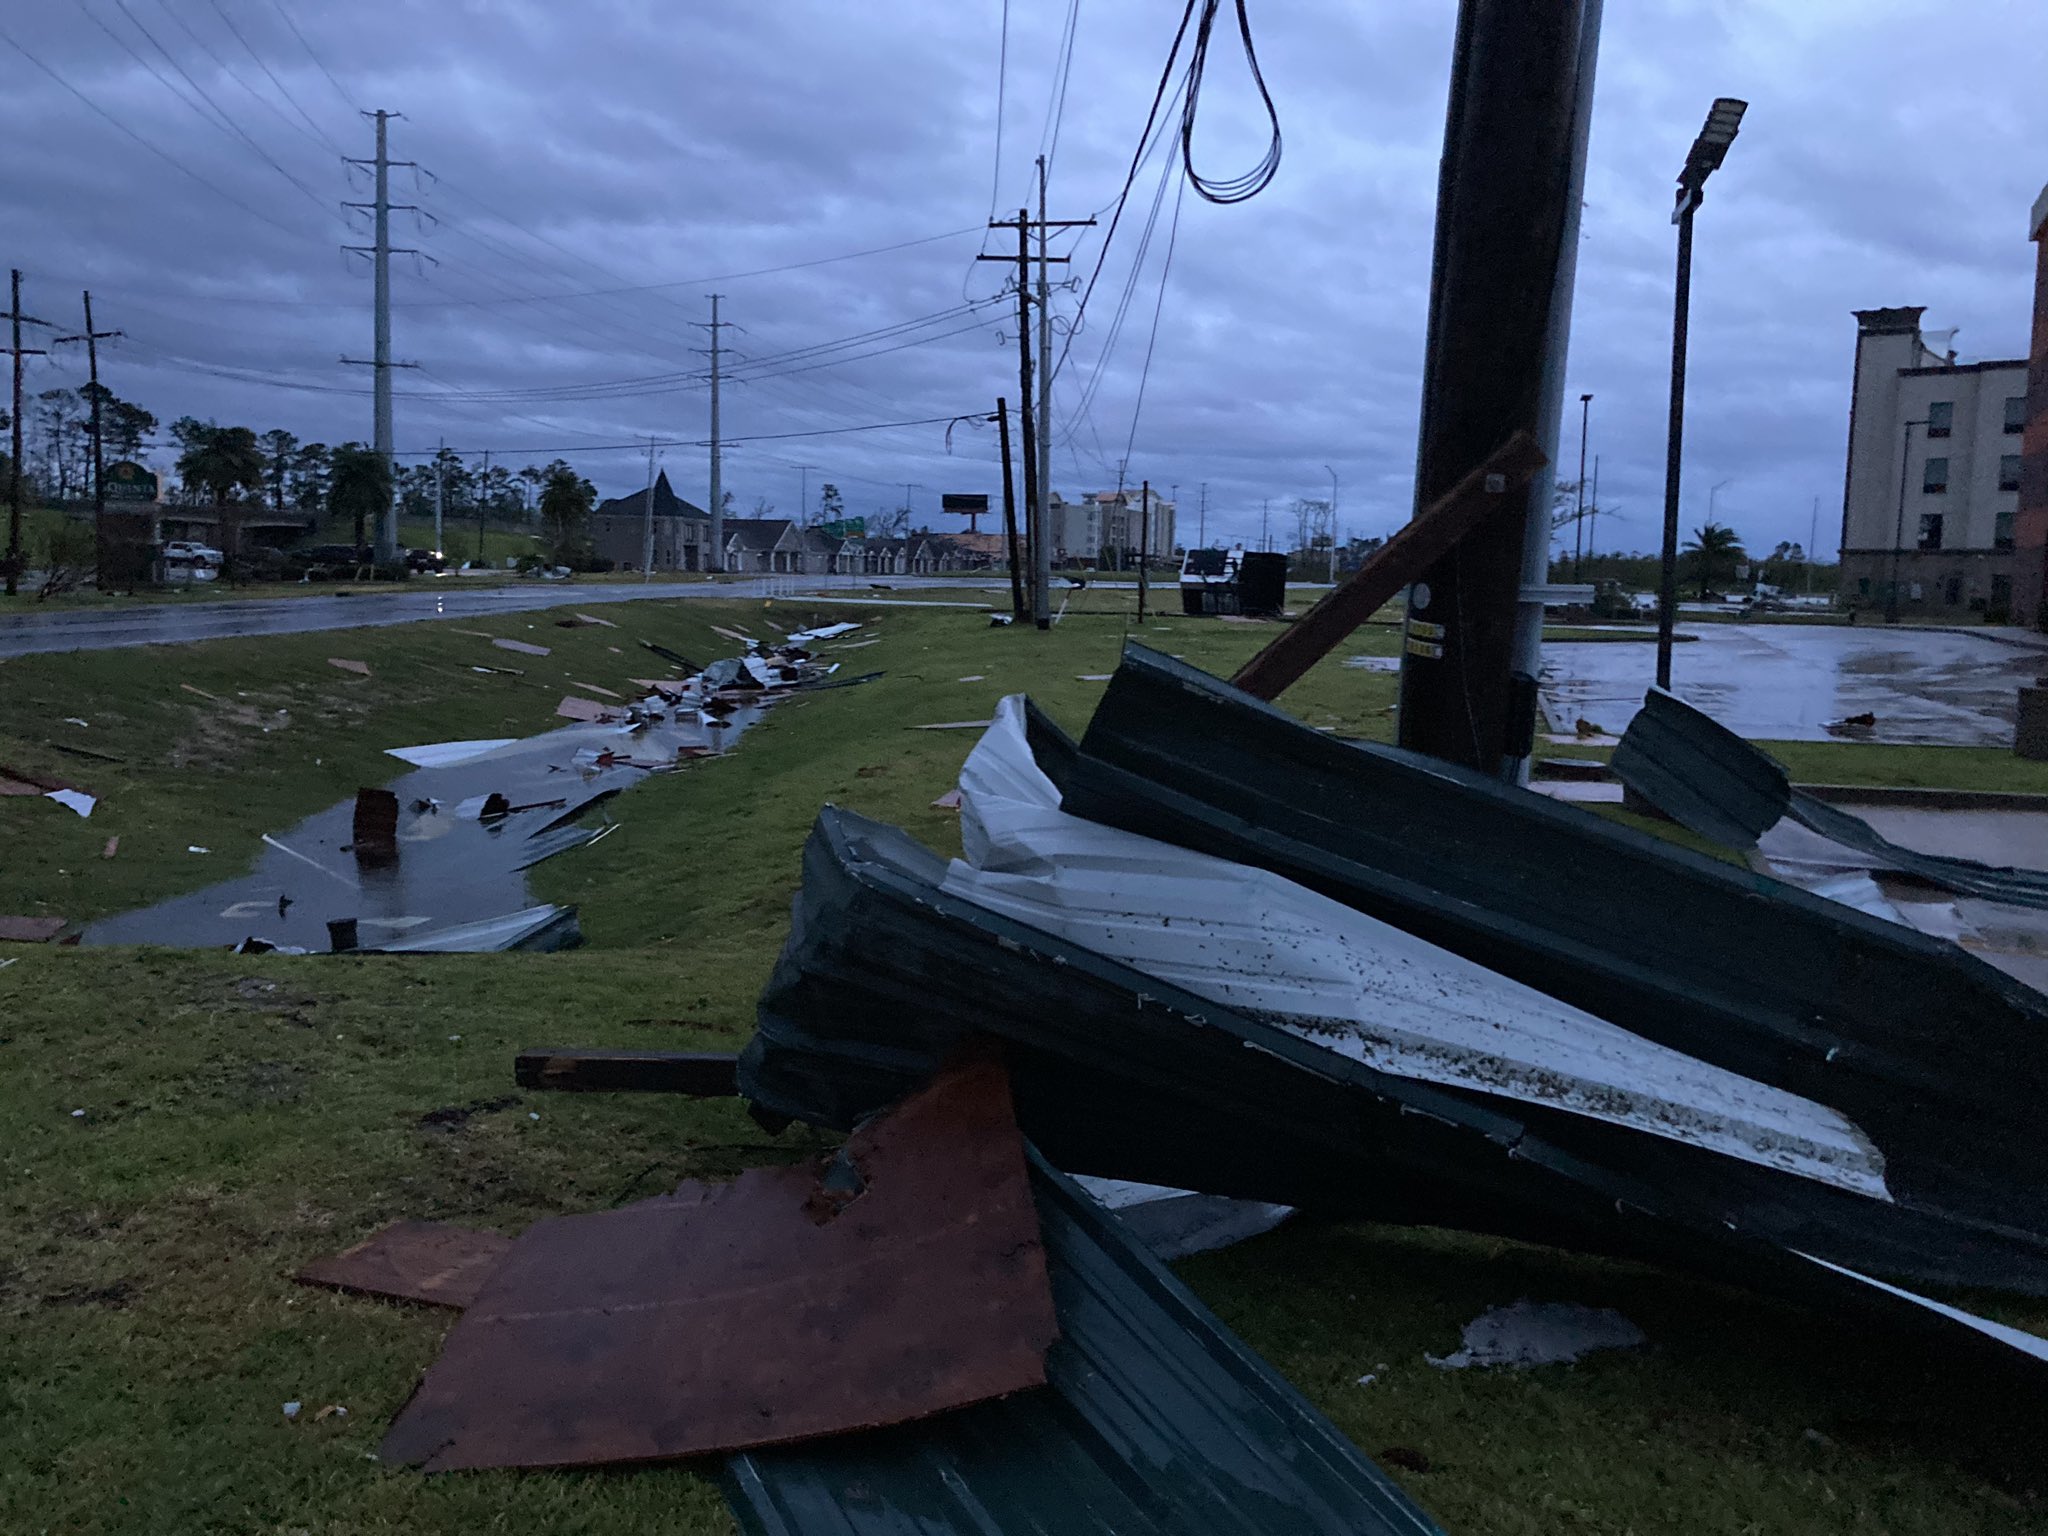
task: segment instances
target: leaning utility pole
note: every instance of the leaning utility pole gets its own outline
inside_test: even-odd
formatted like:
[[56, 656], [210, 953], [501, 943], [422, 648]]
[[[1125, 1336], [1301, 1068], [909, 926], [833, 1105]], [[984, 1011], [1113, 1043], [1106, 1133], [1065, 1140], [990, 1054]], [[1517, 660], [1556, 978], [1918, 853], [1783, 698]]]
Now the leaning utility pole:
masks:
[[[418, 365], [393, 363], [391, 356], [390, 257], [394, 254], [421, 254], [413, 248], [392, 248], [389, 238], [389, 217], [395, 206], [400, 211], [413, 210], [418, 205], [393, 205], [389, 200], [388, 170], [393, 166], [414, 166], [416, 161], [391, 162], [387, 152], [387, 120], [400, 114], [380, 110], [362, 113], [375, 122], [375, 156], [369, 160], [350, 158], [348, 164], [372, 166], [374, 173], [374, 200], [370, 203], [348, 202], [344, 206], [373, 213], [373, 243], [370, 247], [346, 246], [344, 250], [371, 256], [373, 264], [374, 352], [369, 365], [373, 368], [373, 445], [395, 487], [391, 369]], [[395, 560], [398, 545], [396, 496], [386, 504], [378, 524], [377, 559], [381, 563]], [[344, 362], [361, 365], [360, 360], [344, 358]]]
[[21, 337], [22, 324], [45, 325], [49, 324], [22, 314], [20, 303], [22, 273], [16, 268], [12, 273], [10, 306], [12, 374], [12, 454], [9, 482], [9, 539], [5, 567], [5, 594], [11, 597], [17, 595], [19, 577], [24, 565], [21, 541], [24, 474], [23, 463], [24, 452], [22, 410], [23, 358], [27, 355], [44, 355], [45, 349], [23, 348]]
[[695, 323], [710, 332], [710, 396], [709, 487], [711, 530], [711, 546], [708, 570], [715, 572], [723, 570], [725, 540], [724, 531], [720, 397], [721, 330], [731, 324], [720, 319], [719, 306], [722, 294], [709, 294], [712, 317], [709, 323]]
[[1003, 506], [1013, 604], [1012, 621], [1022, 623], [1026, 610], [1017, 522], [1010, 433], [1006, 398], [998, 397], [995, 418], [999, 428], [1000, 449], [1003, 468]]
[[[1089, 227], [1094, 219], [1051, 221], [1045, 217], [1044, 164], [1040, 161], [1040, 217], [1032, 221], [1028, 208], [1020, 208], [1016, 220], [990, 221], [989, 228], [1015, 228], [1018, 234], [1017, 269], [1022, 432], [1028, 532], [1033, 572], [1033, 618], [1037, 629], [1048, 629], [1050, 621], [1051, 538], [1049, 524], [1050, 484], [1050, 372], [1049, 265], [1066, 263], [1070, 258], [1050, 256], [1046, 250], [1046, 234], [1051, 228]], [[1038, 294], [1039, 314], [1039, 371], [1037, 411], [1033, 411], [1029, 305], [1032, 301], [1029, 238], [1032, 229], [1040, 231]], [[979, 260], [1007, 261], [1013, 258], [984, 254]]]
[[[1418, 509], [1436, 502], [1519, 431], [1528, 432], [1555, 462], [1602, 0], [1562, 0], [1534, 7], [1516, 0], [1460, 0], [1440, 171], [1415, 489]], [[1430, 563], [1409, 589], [1397, 720], [1400, 746], [1491, 774], [1519, 779], [1531, 751], [1551, 532], [1549, 482], [1540, 476], [1506, 497], [1471, 532]]]
[[58, 344], [84, 341], [87, 347], [90, 385], [93, 502], [94, 506], [96, 543], [104, 537], [101, 527], [105, 511], [103, 480], [103, 414], [97, 367], [97, 340], [121, 337], [124, 333], [119, 330], [101, 332], [94, 329], [90, 291], [82, 293], [85, 328], [81, 334], [55, 338]]

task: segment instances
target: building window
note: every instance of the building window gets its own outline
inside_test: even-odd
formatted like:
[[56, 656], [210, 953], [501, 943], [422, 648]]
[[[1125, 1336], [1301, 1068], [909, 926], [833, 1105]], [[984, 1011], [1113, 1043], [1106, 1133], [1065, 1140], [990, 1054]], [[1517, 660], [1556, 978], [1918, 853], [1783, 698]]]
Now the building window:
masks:
[[2006, 454], [2000, 456], [1998, 486], [1999, 491], [2015, 491], [2019, 489], [2021, 481], [2021, 454]]
[[1958, 606], [1962, 600], [1962, 578], [1958, 576], [1952, 576], [1947, 579], [1945, 586], [1945, 603], [1950, 606]]
[[1923, 494], [1944, 494], [1948, 491], [1949, 473], [1949, 461], [1947, 457], [1930, 457], [1925, 461], [1923, 469]]
[[2026, 414], [2026, 396], [2010, 396], [2004, 398], [2004, 432], [2008, 434], [2019, 434], [2024, 430]]
[[1942, 535], [1944, 519], [1943, 514], [1922, 514], [1919, 519], [1919, 528], [1916, 548], [1922, 551], [1939, 550], [1942, 546]]
[[1858, 596], [1867, 599], [1871, 593], [1871, 579], [1867, 577], [1858, 578]]
[[1928, 406], [1927, 437], [1932, 438], [1946, 438], [1952, 434], [1954, 406], [1952, 401], [1935, 401]]
[[2015, 546], [2014, 528], [2015, 514], [2011, 512], [1997, 513], [1994, 520], [1994, 549], [2001, 552], [2014, 550]]

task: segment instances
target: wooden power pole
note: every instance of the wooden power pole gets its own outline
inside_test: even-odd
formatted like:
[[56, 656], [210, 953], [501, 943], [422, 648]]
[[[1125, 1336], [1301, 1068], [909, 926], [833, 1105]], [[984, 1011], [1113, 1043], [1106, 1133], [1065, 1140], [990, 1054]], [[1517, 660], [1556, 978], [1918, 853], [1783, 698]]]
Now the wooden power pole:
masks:
[[21, 331], [24, 324], [45, 325], [49, 324], [22, 314], [20, 301], [22, 273], [16, 268], [11, 277], [10, 325], [12, 369], [12, 455], [9, 479], [9, 538], [5, 566], [5, 594], [10, 597], [18, 594], [19, 578], [25, 564], [22, 549], [22, 505], [25, 474], [23, 462], [24, 449], [22, 412], [23, 360], [26, 355], [44, 355], [45, 349], [23, 348]]

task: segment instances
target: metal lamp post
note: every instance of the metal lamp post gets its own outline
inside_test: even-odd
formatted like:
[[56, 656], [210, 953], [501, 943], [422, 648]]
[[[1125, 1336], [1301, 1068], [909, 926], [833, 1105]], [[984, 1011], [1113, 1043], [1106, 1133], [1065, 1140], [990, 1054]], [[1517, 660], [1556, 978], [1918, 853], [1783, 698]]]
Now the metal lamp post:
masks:
[[1903, 423], [1901, 465], [1897, 515], [1885, 614], [1886, 623], [1896, 623], [1899, 617], [1898, 603], [1900, 564], [1903, 549], [1905, 506], [1910, 454], [1911, 435], [1913, 427], [1929, 425], [1928, 419], [1915, 419]]
[[1330, 466], [1326, 464], [1325, 468], [1332, 481], [1332, 494], [1330, 504], [1328, 577], [1333, 588], [1336, 582], [1338, 526], [1337, 516], [1339, 483], [1337, 472]]
[[1693, 221], [1707, 178], [1720, 166], [1737, 133], [1748, 103], [1735, 98], [1716, 98], [1680, 172], [1672, 221], [1678, 228], [1672, 358], [1658, 636], [1657, 685], [1669, 689], [1676, 601], [1680, 477]]

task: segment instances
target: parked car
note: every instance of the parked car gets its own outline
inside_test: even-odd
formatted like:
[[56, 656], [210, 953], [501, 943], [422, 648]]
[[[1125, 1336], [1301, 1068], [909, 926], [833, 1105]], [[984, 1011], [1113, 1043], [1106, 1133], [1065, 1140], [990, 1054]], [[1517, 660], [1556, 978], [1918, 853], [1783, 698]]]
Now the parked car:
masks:
[[444, 568], [446, 563], [445, 557], [429, 549], [412, 549], [400, 548], [400, 559], [413, 572], [426, 572], [437, 571]]
[[163, 548], [163, 557], [167, 562], [182, 563], [217, 567], [224, 562], [224, 555], [218, 550], [195, 541], [177, 540], [167, 542]]
[[286, 574], [292, 578], [316, 581], [351, 578], [360, 570], [373, 565], [373, 554], [369, 549], [348, 545], [329, 544], [312, 546], [290, 553], [285, 569]]

